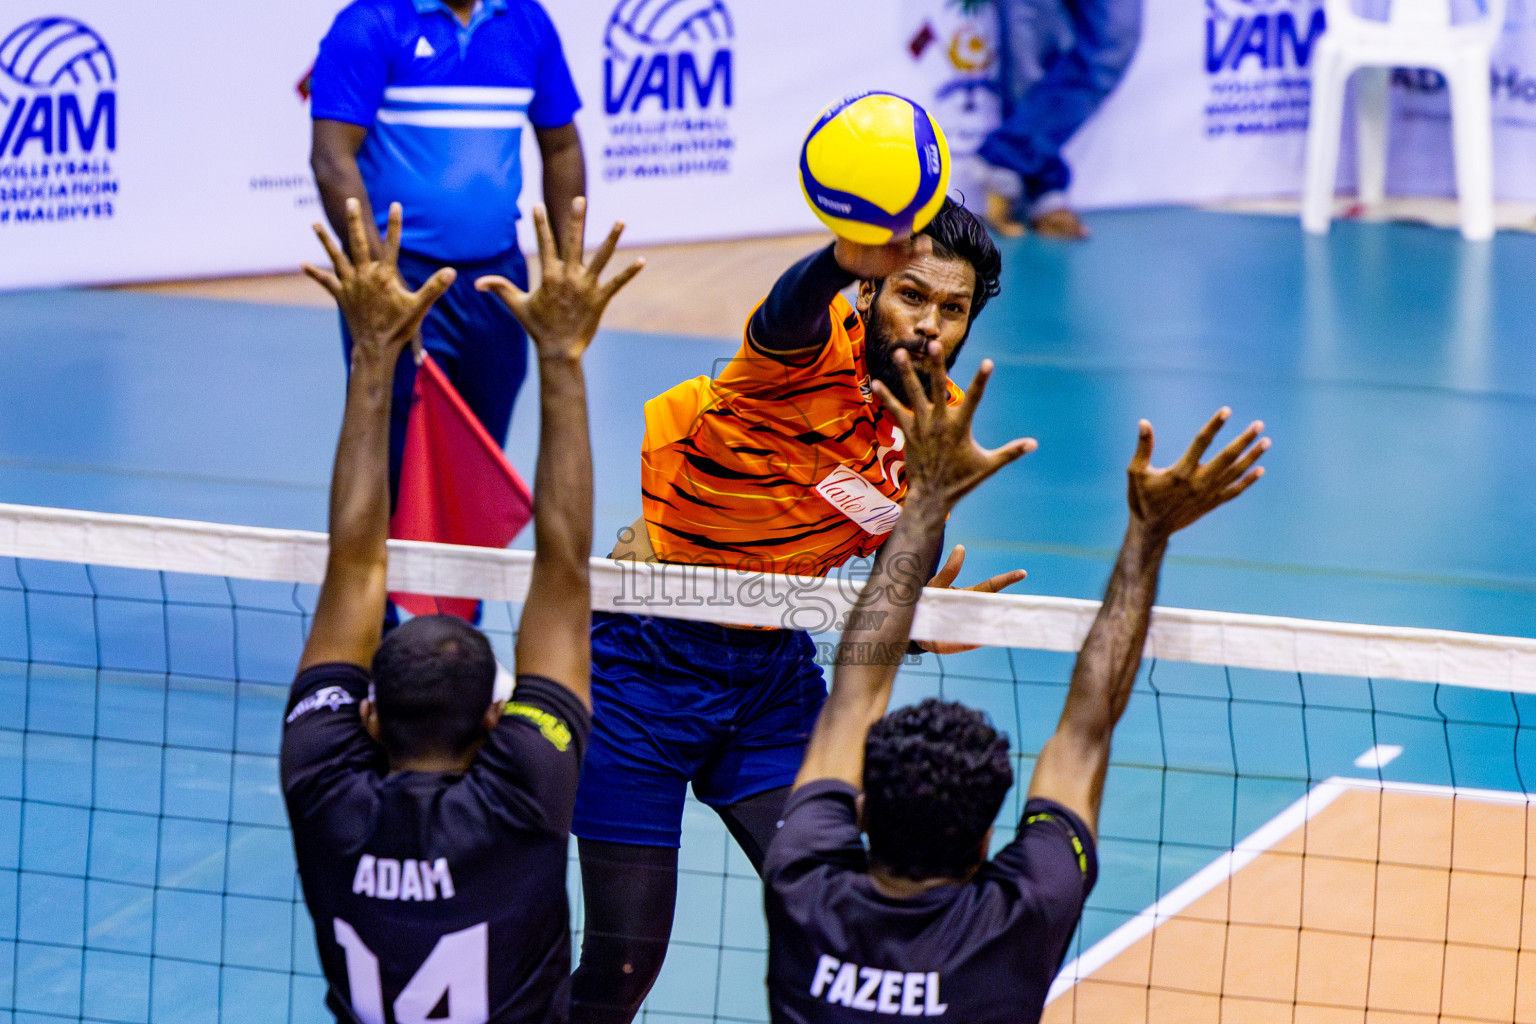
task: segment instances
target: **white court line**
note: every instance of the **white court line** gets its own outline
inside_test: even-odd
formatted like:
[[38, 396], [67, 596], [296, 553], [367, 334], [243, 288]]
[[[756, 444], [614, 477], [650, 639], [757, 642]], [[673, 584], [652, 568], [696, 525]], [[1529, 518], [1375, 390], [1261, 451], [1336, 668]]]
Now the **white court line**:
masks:
[[1389, 764], [1404, 752], [1400, 745], [1379, 744], [1369, 749], [1354, 760], [1355, 767], [1365, 769], [1379, 769]]
[[1336, 777], [1318, 783], [1313, 789], [1220, 857], [1064, 966], [1047, 994], [1047, 1005], [1082, 980], [1087, 979], [1161, 925], [1224, 882], [1263, 853], [1300, 828], [1347, 790], [1356, 789], [1445, 797], [1495, 803], [1529, 805], [1536, 802], [1536, 794]]

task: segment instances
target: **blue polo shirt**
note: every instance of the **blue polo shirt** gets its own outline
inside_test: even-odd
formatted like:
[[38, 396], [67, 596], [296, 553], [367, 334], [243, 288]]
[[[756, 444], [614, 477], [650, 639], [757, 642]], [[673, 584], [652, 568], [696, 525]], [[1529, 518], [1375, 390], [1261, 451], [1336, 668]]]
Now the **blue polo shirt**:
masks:
[[446, 262], [487, 260], [515, 248], [521, 175], [520, 152], [524, 127], [556, 128], [569, 124], [580, 103], [554, 27], [544, 9], [532, 0], [479, 0], [468, 27], [440, 0], [357, 0], [339, 14], [321, 45], [312, 80], [312, 117], [356, 124], [370, 129], [357, 159], [381, 231], [392, 201], [404, 207], [403, 248]]

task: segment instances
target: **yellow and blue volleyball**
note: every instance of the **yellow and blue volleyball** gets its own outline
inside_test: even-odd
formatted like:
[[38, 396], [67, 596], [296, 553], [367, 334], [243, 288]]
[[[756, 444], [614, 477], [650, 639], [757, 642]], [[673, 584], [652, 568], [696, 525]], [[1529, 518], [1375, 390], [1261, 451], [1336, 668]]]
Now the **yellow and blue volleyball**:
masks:
[[837, 235], [859, 244], [880, 245], [909, 236], [925, 227], [942, 205], [948, 184], [950, 159], [947, 141], [938, 123], [918, 104], [894, 93], [873, 91], [848, 96], [824, 110], [806, 136], [799, 161], [802, 190], [814, 213]]

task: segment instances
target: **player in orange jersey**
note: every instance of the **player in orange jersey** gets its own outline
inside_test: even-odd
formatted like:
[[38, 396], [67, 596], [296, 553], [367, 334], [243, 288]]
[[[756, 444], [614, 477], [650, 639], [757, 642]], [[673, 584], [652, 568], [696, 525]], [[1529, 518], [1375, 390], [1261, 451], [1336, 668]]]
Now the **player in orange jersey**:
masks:
[[[871, 393], [871, 379], [904, 394], [893, 353], [905, 349], [923, 377], [930, 344], [938, 343], [946, 367], [953, 365], [979, 312], [997, 292], [1002, 259], [980, 222], [960, 205], [949, 202], [917, 237], [879, 248], [839, 241], [791, 266], [749, 318], [742, 347], [716, 377], [690, 379], [647, 403], [642, 469], [643, 514], [614, 556], [820, 577], [878, 549], [893, 527], [905, 492], [903, 434]], [[750, 629], [637, 615], [597, 614], [593, 630], [594, 731], [579, 792], [576, 819], [586, 910], [581, 962], [573, 978], [572, 1017], [576, 1024], [630, 1021], [660, 971], [672, 924], [685, 787], [717, 811], [754, 866], [759, 868], [827, 690], [814, 643], [801, 629]], [[932, 583], [948, 587], [958, 573], [963, 552], [959, 548]], [[970, 588], [994, 592], [1024, 577], [1017, 570]], [[839, 293], [858, 282], [856, 305]], [[950, 384], [951, 403], [964, 397]]]

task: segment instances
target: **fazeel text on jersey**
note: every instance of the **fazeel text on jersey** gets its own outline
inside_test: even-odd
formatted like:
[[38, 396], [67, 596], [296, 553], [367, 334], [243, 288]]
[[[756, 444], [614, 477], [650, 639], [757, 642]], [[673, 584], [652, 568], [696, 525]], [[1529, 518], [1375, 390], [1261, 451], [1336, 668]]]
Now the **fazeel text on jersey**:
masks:
[[902, 972], [863, 966], [821, 954], [810, 987], [812, 997], [854, 1009], [885, 1015], [918, 1016], [941, 1016], [948, 1010], [947, 1004], [940, 1002], [940, 978], [938, 972]]

